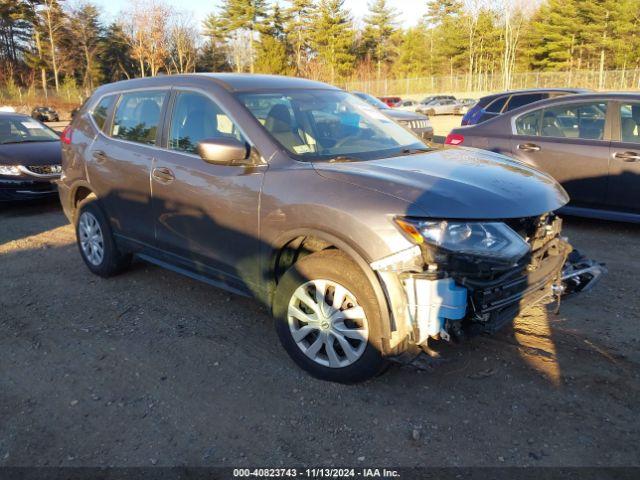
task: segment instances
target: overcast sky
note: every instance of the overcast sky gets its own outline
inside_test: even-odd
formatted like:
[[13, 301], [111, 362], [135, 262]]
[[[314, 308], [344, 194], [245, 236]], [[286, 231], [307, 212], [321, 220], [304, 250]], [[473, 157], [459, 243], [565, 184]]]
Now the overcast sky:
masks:
[[[397, 10], [399, 14], [399, 24], [405, 27], [415, 25], [426, 10], [426, 0], [388, 0], [388, 4]], [[217, 6], [222, 2], [219, 0], [185, 0], [173, 1], [167, 0], [166, 4], [173, 5], [176, 10], [183, 10], [192, 12], [196, 21], [200, 21]], [[115, 19], [120, 11], [124, 9], [129, 2], [128, 0], [93, 0], [98, 4], [109, 19]], [[346, 0], [345, 5], [351, 12], [354, 19], [359, 20], [367, 13], [369, 0]], [[283, 0], [279, 0], [279, 3], [284, 4]]]

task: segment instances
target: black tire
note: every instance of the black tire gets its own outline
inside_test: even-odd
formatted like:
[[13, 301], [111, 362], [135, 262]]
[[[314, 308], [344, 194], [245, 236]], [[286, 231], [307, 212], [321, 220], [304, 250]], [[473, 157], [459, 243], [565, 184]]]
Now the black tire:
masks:
[[[380, 306], [370, 282], [355, 262], [339, 250], [325, 250], [307, 256], [301, 259], [284, 274], [279, 283], [274, 297], [273, 308], [276, 330], [283, 346], [289, 355], [300, 367], [319, 379], [349, 384], [365, 381], [381, 373], [388, 363], [382, 353], [381, 340], [381, 323]], [[292, 335], [288, 321], [289, 302], [297, 288], [309, 281], [318, 279], [328, 280], [339, 284], [355, 295], [358, 303], [364, 310], [367, 320], [369, 331], [368, 341], [362, 354], [356, 361], [347, 366], [335, 368], [321, 365], [306, 355], [298, 346]]]
[[[132, 256], [128, 253], [119, 251], [114, 241], [112, 231], [107, 218], [96, 199], [90, 198], [80, 203], [75, 217], [76, 239], [79, 251], [84, 262], [91, 272], [99, 276], [106, 278], [120, 273], [130, 265]], [[84, 212], [91, 214], [97, 221], [102, 233], [103, 256], [100, 263], [96, 264], [89, 260], [82, 247], [79, 228], [79, 222]]]

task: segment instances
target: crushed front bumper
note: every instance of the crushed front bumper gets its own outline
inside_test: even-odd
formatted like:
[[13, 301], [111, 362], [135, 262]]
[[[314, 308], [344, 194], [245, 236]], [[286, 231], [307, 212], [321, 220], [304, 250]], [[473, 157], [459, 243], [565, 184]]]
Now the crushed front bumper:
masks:
[[394, 317], [390, 346], [399, 345], [402, 338], [408, 338], [413, 345], [424, 345], [429, 338], [449, 339], [482, 333], [494, 333], [511, 322], [525, 309], [533, 305], [547, 303], [591, 289], [607, 270], [603, 265], [583, 257], [560, 235], [559, 228], [549, 238], [538, 242], [534, 251], [526, 261], [508, 270], [489, 277], [453, 271], [443, 272], [427, 266], [418, 272], [416, 267], [423, 261], [422, 252], [416, 247], [371, 264], [381, 278], [387, 291], [396, 294], [389, 297]]

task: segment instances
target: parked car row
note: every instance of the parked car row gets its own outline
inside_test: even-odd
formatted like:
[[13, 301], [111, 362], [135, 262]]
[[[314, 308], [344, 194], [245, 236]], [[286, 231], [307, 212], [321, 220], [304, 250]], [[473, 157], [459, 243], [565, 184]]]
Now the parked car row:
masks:
[[433, 141], [433, 128], [428, 117], [419, 113], [412, 112], [397, 108], [391, 108], [385, 103], [373, 96], [362, 92], [350, 92], [380, 111], [384, 114], [403, 126], [411, 130], [424, 140], [429, 141]]
[[479, 150], [436, 150], [386, 115], [385, 109], [329, 85], [296, 78], [234, 74], [191, 74], [131, 80], [101, 86], [80, 109], [61, 137], [64, 174], [58, 183], [63, 211], [75, 226], [79, 253], [90, 271], [105, 278], [125, 270], [133, 256], [237, 293], [253, 296], [270, 308], [275, 318], [275, 328], [285, 350], [300, 367], [322, 379], [350, 383], [373, 377], [393, 358], [412, 358], [435, 339], [462, 339], [465, 335], [496, 332], [527, 306], [591, 288], [605, 269], [576, 253], [561, 232], [561, 220], [553, 213], [569, 201], [564, 189], [547, 174], [495, 153]]
[[433, 95], [422, 99], [421, 101], [411, 100], [404, 100], [399, 97], [371, 97], [377, 99], [391, 109], [418, 113], [431, 116], [436, 115], [456, 115], [465, 114], [471, 106], [476, 103], [474, 99], [467, 99], [457, 100], [454, 96], [448, 95]]

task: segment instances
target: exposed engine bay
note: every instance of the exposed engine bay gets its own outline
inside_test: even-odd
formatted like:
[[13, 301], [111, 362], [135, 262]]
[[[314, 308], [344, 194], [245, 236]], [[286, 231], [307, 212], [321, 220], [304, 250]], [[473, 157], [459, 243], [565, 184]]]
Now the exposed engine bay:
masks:
[[401, 255], [371, 264], [388, 283], [389, 273], [395, 272], [405, 291], [408, 316], [411, 322], [413, 340], [416, 345], [423, 345], [430, 339], [459, 340], [469, 335], [495, 332], [509, 323], [526, 308], [535, 304], [556, 302], [558, 306], [563, 298], [591, 289], [606, 271], [604, 265], [585, 258], [571, 246], [567, 239], [561, 236], [562, 220], [552, 213], [541, 216], [503, 221], [529, 245], [528, 252], [515, 262], [510, 262], [455, 252], [448, 252], [425, 242]]

